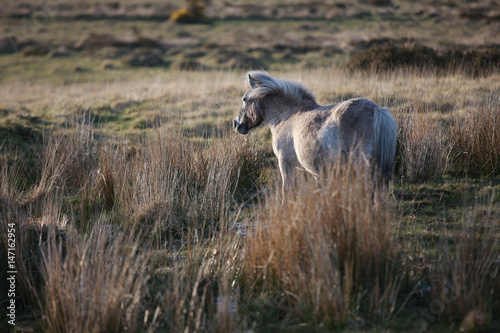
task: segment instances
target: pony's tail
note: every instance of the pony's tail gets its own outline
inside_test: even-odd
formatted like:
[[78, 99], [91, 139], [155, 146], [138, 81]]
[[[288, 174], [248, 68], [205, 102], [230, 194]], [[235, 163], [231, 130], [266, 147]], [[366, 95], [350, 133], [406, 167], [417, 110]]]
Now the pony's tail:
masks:
[[375, 170], [381, 174], [383, 180], [388, 184], [392, 178], [397, 142], [397, 124], [387, 108], [377, 107], [374, 114], [374, 150], [373, 154]]

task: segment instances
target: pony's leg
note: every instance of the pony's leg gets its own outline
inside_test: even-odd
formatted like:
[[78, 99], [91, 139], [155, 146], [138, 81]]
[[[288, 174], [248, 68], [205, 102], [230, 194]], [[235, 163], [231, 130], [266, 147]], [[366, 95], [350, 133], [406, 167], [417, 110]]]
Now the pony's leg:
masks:
[[293, 176], [294, 166], [281, 159], [278, 160], [279, 164], [279, 167], [282, 178], [282, 200], [284, 201], [286, 193], [293, 185]]

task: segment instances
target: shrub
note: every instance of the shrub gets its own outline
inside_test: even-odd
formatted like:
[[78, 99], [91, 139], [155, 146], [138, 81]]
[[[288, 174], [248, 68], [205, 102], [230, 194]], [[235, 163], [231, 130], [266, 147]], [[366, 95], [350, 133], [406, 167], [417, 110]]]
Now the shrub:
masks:
[[462, 50], [454, 49], [450, 49], [440, 52], [419, 43], [405, 40], [399, 41], [389, 40], [382, 44], [374, 43], [354, 54], [350, 57], [346, 64], [347, 68], [352, 71], [364, 71], [368, 70], [372, 71], [383, 72], [402, 68], [415, 69], [419, 71], [432, 71], [439, 73], [457, 72], [472, 76], [483, 75], [489, 75], [500, 70], [500, 50], [496, 48]]
[[364, 70], [387, 71], [399, 68], [415, 68], [420, 69], [434, 68], [438, 62], [438, 54], [433, 49], [420, 44], [408, 45], [398, 45], [392, 41], [379, 45], [375, 44], [352, 55], [347, 62], [347, 68], [352, 71], [357, 70]]
[[500, 70], [500, 49], [496, 47], [489, 47], [491, 48], [479, 49], [471, 49], [463, 51], [461, 50], [447, 50], [441, 54], [440, 58], [441, 58], [442, 67], [451, 71], [462, 72], [467, 75], [474, 76], [487, 76]]
[[176, 11], [171, 15], [170, 20], [177, 23], [210, 23], [210, 20], [206, 17], [205, 12], [205, 5], [202, 1], [196, 0], [185, 0], [188, 6]]

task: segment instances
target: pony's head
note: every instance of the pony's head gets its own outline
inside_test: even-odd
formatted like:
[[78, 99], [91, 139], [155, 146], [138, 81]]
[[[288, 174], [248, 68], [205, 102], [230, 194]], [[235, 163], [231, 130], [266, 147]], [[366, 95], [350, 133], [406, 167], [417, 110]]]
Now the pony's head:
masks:
[[263, 121], [263, 106], [261, 102], [261, 96], [257, 96], [251, 92], [255, 89], [257, 89], [259, 82], [251, 75], [258, 76], [259, 72], [251, 72], [247, 74], [249, 90], [243, 95], [242, 100], [242, 106], [238, 115], [234, 120], [234, 127], [238, 133], [243, 134], [247, 134], [250, 130], [259, 126]]
[[241, 134], [246, 134], [252, 129], [261, 125], [265, 118], [266, 106], [269, 101], [265, 102], [263, 99], [268, 96], [273, 96], [281, 99], [279, 105], [285, 105], [287, 101], [292, 101], [294, 104], [299, 101], [315, 101], [314, 95], [307, 90], [301, 83], [292, 81], [272, 78], [269, 74], [259, 71], [252, 71], [247, 74], [247, 83], [249, 88], [242, 98], [243, 105], [238, 115], [234, 120], [233, 125], [237, 132]]

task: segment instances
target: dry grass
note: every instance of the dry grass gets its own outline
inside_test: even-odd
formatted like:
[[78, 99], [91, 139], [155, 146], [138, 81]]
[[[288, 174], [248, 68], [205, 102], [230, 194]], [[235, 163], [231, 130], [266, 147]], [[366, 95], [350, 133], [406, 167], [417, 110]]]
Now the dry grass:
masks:
[[[243, 2], [212, 1], [203, 8], [194, 5], [191, 11], [214, 19], [213, 25], [184, 25], [166, 21], [180, 7], [178, 1], [134, 1], [69, 3], [56, 7], [28, 0], [23, 4], [4, 5], [0, 27], [0, 95], [0, 258], [7, 257], [7, 225], [16, 224], [16, 306], [18, 331], [75, 332], [128, 332], [379, 331], [410, 331], [422, 328], [431, 331], [499, 331], [500, 187], [500, 86], [498, 40], [498, 10], [492, 1], [445, 1], [418, 3], [414, 1], [365, 1], [304, 2], [300, 0]], [[231, 120], [241, 104], [247, 66], [267, 68], [273, 76], [300, 80], [318, 96], [318, 102], [324, 105], [355, 97], [366, 97], [391, 110], [399, 124], [397, 177], [386, 192], [377, 191], [365, 166], [351, 163], [332, 171], [319, 185], [303, 173], [282, 206], [273, 184], [280, 182], [268, 128], [242, 139], [231, 131]], [[0, 279], [0, 306], [6, 305], [6, 279]], [[0, 261], [0, 270], [7, 271], [7, 261]], [[0, 331], [12, 330], [3, 320]], [[162, 65], [155, 69], [132, 65]], [[11, 42], [22, 50], [15, 54]]]
[[450, 132], [451, 139], [454, 143], [453, 150], [451, 155], [454, 163], [453, 168], [455, 172], [473, 176], [496, 176], [500, 175], [500, 106], [499, 91], [492, 91], [486, 98], [475, 100], [466, 110], [463, 115], [455, 116], [453, 125]]
[[[186, 295], [203, 282], [220, 275], [220, 286], [210, 285], [211, 301], [210, 320], [204, 320], [203, 325], [213, 327], [216, 323], [221, 331], [233, 325], [233, 321], [215, 300], [216, 295], [229, 295], [234, 264], [224, 259], [229, 252], [223, 246], [230, 247], [233, 252], [239, 248], [227, 237], [229, 245], [216, 236], [227, 228], [227, 219], [237, 191], [241, 195], [256, 186], [262, 161], [252, 140], [238, 139], [227, 145], [228, 137], [216, 137], [206, 142], [190, 142], [182, 131], [173, 131], [164, 127], [136, 142], [134, 148], [127, 147], [123, 142], [114, 143], [97, 139], [92, 129], [93, 123], [84, 121], [76, 126], [80, 131], [62, 136], [45, 136], [40, 154], [33, 156], [42, 167], [31, 189], [23, 193], [18, 190], [17, 169], [2, 159], [1, 229], [6, 229], [9, 223], [16, 223], [18, 290], [26, 304], [40, 309], [46, 332], [70, 332], [133, 331], [138, 327], [139, 313], [156, 310], [177, 315]], [[150, 262], [148, 256], [152, 248], [171, 248], [176, 253], [177, 244], [185, 245], [186, 238], [190, 244], [188, 252], [192, 260], [186, 265], [183, 261], [173, 268], [172, 283], [163, 293], [171, 300], [177, 300], [172, 311], [172, 303], [154, 305], [150, 310], [140, 306], [148, 278], [145, 268]], [[199, 311], [206, 311], [205, 301], [198, 301], [198, 294], [193, 294], [189, 307], [195, 311], [182, 320], [172, 315], [163, 321], [149, 317], [141, 327], [161, 326], [167, 321], [175, 321], [179, 326], [194, 329], [200, 326]], [[7, 231], [1, 237], [2, 253], [7, 251]], [[214, 258], [217, 246], [222, 248], [218, 253], [222, 256], [215, 267]], [[214, 322], [212, 316], [221, 321]]]
[[[31, 291], [36, 285], [37, 275], [30, 273], [38, 271], [37, 263], [29, 259], [37, 256], [36, 241], [36, 233], [34, 236], [31, 229], [24, 228], [24, 222], [20, 229], [19, 222], [24, 220], [18, 220], [17, 216], [21, 215], [23, 211], [19, 205], [13, 200], [18, 194], [13, 185], [16, 181], [15, 175], [16, 173], [16, 168], [2, 164], [0, 199], [0, 253], [3, 258], [8, 258], [8, 234], [9, 224], [16, 223], [16, 242], [15, 263], [18, 273], [17, 287], [19, 295], [22, 296], [20, 303], [25, 304], [34, 303], [36, 298]], [[6, 279], [2, 279], [0, 286], [3, 295], [7, 295], [8, 285]], [[9, 271], [6, 259], [0, 265], [3, 272]]]
[[251, 157], [256, 155], [256, 149], [243, 140], [238, 140], [233, 144], [227, 144], [227, 138], [219, 142], [214, 140], [206, 146], [188, 142], [182, 132], [163, 129], [153, 136], [147, 137], [133, 155], [128, 157], [119, 154], [113, 165], [113, 170], [108, 172], [108, 183], [116, 184], [114, 191], [122, 216], [132, 224], [140, 223], [143, 228], [150, 228], [151, 235], [157, 235], [159, 244], [163, 244], [166, 238], [178, 238], [189, 230], [197, 230], [203, 234], [217, 230], [219, 221], [227, 215], [236, 190], [258, 180], [258, 169], [260, 161]]
[[275, 200], [269, 200], [263, 213], [255, 227], [256, 231], [249, 234], [245, 247], [245, 262], [244, 281], [253, 297], [262, 292], [271, 298], [274, 306], [288, 315], [284, 318], [292, 323], [305, 323], [311, 327], [334, 327], [345, 324], [354, 308], [357, 314], [371, 321], [388, 320], [395, 312], [396, 301], [398, 297], [400, 277], [395, 264], [398, 260], [398, 246], [390, 236], [393, 230], [391, 205], [384, 200], [384, 194], [375, 189], [375, 184], [367, 167], [356, 163], [350, 163], [332, 171], [320, 186], [302, 179], [295, 190], [286, 198], [282, 207]]
[[351, 71], [392, 71], [398, 68], [406, 68], [442, 74], [448, 74], [454, 72], [462, 73], [466, 75], [476, 76], [481, 75], [489, 75], [494, 72], [498, 72], [500, 68], [500, 53], [496, 47], [476, 49], [471, 48], [466, 51], [462, 51], [456, 48], [449, 49], [442, 51], [438, 51], [414, 41], [405, 39], [399, 40], [393, 40], [383, 41], [377, 44], [377, 40], [372, 41], [373, 44], [352, 55], [346, 65]]
[[419, 114], [414, 112], [410, 113], [400, 121], [400, 144], [401, 150], [403, 171], [406, 175], [408, 181], [413, 183], [424, 182], [437, 179], [442, 176], [446, 168], [450, 148], [442, 124], [425, 115]]
[[158, 267], [156, 278], [162, 283], [158, 288], [155, 303], [161, 314], [161, 318], [156, 324], [156, 329], [166, 330], [196, 332], [201, 331], [214, 331], [223, 332], [239, 330], [242, 326], [243, 319], [239, 314], [237, 275], [241, 267], [241, 245], [243, 240], [234, 233], [222, 232], [219, 237], [210, 239], [197, 244], [190, 244], [183, 260], [178, 252], [175, 256], [175, 262], [167, 267]]
[[[298, 187], [290, 193], [284, 205], [263, 187], [280, 180], [270, 153], [269, 133], [264, 129], [246, 139], [233, 135], [227, 123], [238, 106], [245, 80], [238, 72], [190, 72], [180, 76], [155, 74], [137, 82], [110, 81], [103, 90], [84, 83], [42, 87], [34, 92], [40, 105], [62, 123], [46, 130], [42, 142], [30, 143], [35, 154], [1, 147], [10, 154], [1, 156], [0, 217], [2, 231], [9, 222], [16, 222], [18, 246], [18, 283], [22, 301], [48, 331], [165, 331], [241, 331], [273, 327], [315, 329], [384, 327], [404, 322], [420, 301], [430, 304], [452, 286], [461, 293], [441, 313], [437, 323], [450, 322], [453, 328], [472, 323], [478, 327], [494, 327], [499, 308], [493, 299], [498, 298], [498, 266], [498, 197], [487, 203], [488, 210], [481, 210], [483, 201], [477, 202], [475, 215], [463, 210], [465, 230], [456, 233], [456, 210], [448, 215], [447, 189], [440, 192], [445, 202], [420, 213], [429, 200], [397, 199], [374, 190], [369, 171], [354, 163], [333, 171], [319, 187], [308, 177], [298, 177]], [[402, 177], [396, 181], [396, 190], [416, 182], [430, 188], [456, 174], [478, 177], [498, 175], [498, 125], [500, 81], [497, 76], [474, 78], [457, 74], [438, 77], [403, 71], [366, 76], [347, 74], [335, 68], [271, 74], [282, 77], [299, 78], [318, 95], [320, 104], [333, 103], [348, 97], [364, 96], [392, 109], [400, 126], [399, 142]], [[143, 112], [141, 119], [159, 119], [133, 132], [115, 132], [103, 112], [110, 112], [111, 118]], [[35, 103], [15, 95], [37, 84], [18, 82], [2, 93], [5, 103], [33, 110]], [[425, 234], [442, 215], [451, 233], [441, 237]], [[420, 299], [412, 293], [415, 285], [423, 280], [432, 286], [431, 294]], [[168, 103], [164, 119], [149, 110]], [[416, 251], [425, 264], [406, 259]], [[6, 237], [1, 232], [0, 251], [6, 252]], [[88, 101], [75, 97], [78, 91], [88, 92]], [[444, 243], [426, 247], [433, 236]], [[415, 219], [413, 235], [406, 220]], [[409, 214], [401, 206], [415, 203]], [[51, 108], [50, 99], [57, 95], [57, 100]], [[31, 171], [25, 165], [42, 166]], [[235, 234], [243, 228], [246, 237]]]
[[500, 228], [500, 221], [492, 210], [492, 197], [482, 201], [490, 201], [490, 205], [480, 209], [479, 205], [471, 212], [465, 213], [463, 217], [463, 227], [459, 235], [454, 238], [453, 244], [449, 245], [447, 241], [443, 240], [443, 256], [434, 275], [435, 286], [434, 291], [434, 305], [439, 313], [434, 314], [445, 316], [451, 321], [461, 322], [460, 330], [471, 331], [484, 329], [500, 316], [500, 307], [498, 303], [500, 296], [500, 283], [499, 242], [498, 236]]
[[[32, 189], [23, 193], [18, 190], [22, 168], [18, 165], [5, 160], [1, 161], [0, 196], [0, 226], [2, 230], [0, 238], [0, 250], [4, 258], [7, 258], [8, 236], [7, 230], [9, 225], [14, 225], [15, 233], [15, 255], [16, 285], [16, 295], [20, 296], [20, 309], [24, 306], [31, 307], [35, 306], [38, 298], [41, 294], [40, 287], [42, 281], [41, 272], [41, 250], [46, 244], [50, 232], [58, 239], [65, 239], [66, 233], [67, 218], [61, 214], [61, 192], [56, 189], [62, 169], [57, 166], [59, 162], [53, 158], [57, 147], [57, 142], [53, 143], [39, 156], [41, 168], [39, 181]], [[7, 271], [7, 261], [1, 265]], [[2, 289], [7, 287], [2, 282]]]
[[121, 235], [113, 235], [107, 230], [105, 225], [95, 225], [88, 238], [83, 243], [67, 244], [58, 244], [54, 237], [50, 237], [47, 248], [43, 252], [43, 265], [42, 269], [43, 285], [43, 295], [40, 300], [44, 324], [44, 332], [114, 332], [137, 331], [138, 316], [142, 300], [142, 294], [147, 278], [145, 267], [147, 260], [145, 253], [138, 251], [139, 244]]

